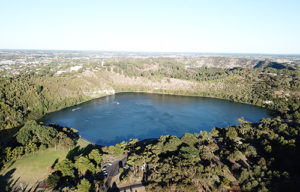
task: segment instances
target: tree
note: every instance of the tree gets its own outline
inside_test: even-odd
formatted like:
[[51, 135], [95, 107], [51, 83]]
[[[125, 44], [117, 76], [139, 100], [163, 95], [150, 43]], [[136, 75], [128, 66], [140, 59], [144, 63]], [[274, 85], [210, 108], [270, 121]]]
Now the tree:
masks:
[[100, 165], [101, 161], [102, 161], [102, 157], [101, 154], [100, 154], [98, 149], [94, 149], [89, 153], [88, 157], [89, 159], [94, 161], [96, 164], [96, 165]]
[[242, 123], [244, 124], [240, 124], [239, 129], [238, 129], [241, 134], [243, 135], [249, 132], [252, 128], [250, 124], [248, 123]]
[[120, 144], [116, 144], [114, 149], [114, 153], [115, 155], [119, 155], [124, 154], [125, 150], [125, 146]]
[[245, 154], [247, 157], [252, 157], [250, 156], [255, 157], [257, 156], [257, 154], [256, 149], [252, 146], [250, 144], [246, 149]]
[[19, 131], [16, 138], [18, 142], [24, 145], [31, 140], [32, 136], [31, 131], [30, 133], [30, 129], [27, 129], [24, 125]]
[[69, 160], [68, 159], [64, 159], [64, 160], [59, 162], [55, 165], [55, 169], [56, 171], [60, 171], [62, 174], [62, 176], [69, 176], [74, 177], [74, 172], [73, 167], [74, 169], [74, 164]]
[[93, 164], [94, 163], [91, 163], [89, 159], [83, 156], [82, 156], [78, 158], [75, 163], [75, 166], [82, 175], [84, 175], [88, 169], [90, 171], [93, 173], [95, 173], [95, 168]]
[[214, 128], [210, 131], [210, 135], [213, 137], [219, 137], [219, 131], [215, 128]]
[[86, 179], [84, 177], [84, 180], [83, 178], [77, 186], [79, 192], [89, 192], [91, 188], [91, 186], [90, 182]]
[[57, 174], [53, 174], [49, 176], [47, 180], [47, 182], [50, 186], [55, 187], [58, 183], [60, 179], [60, 176]]
[[243, 158], [244, 157], [242, 153], [243, 152], [238, 151], [240, 150], [235, 150], [233, 154], [232, 152], [227, 158], [229, 160], [233, 162], [237, 161]]
[[52, 140], [52, 143], [54, 143], [56, 148], [56, 144], [56, 143], [53, 142], [58, 142], [59, 144], [60, 145], [64, 147], [64, 148], [68, 148], [69, 149], [74, 146], [74, 141], [63, 132], [59, 132], [56, 137]]
[[176, 151], [179, 145], [181, 145], [182, 142], [181, 141], [178, 137], [174, 136], [170, 136], [170, 138], [165, 144], [164, 142], [163, 152], [170, 151]]
[[226, 132], [226, 137], [227, 137], [231, 140], [235, 140], [237, 138], [238, 134], [235, 128], [233, 127], [229, 127]]
[[199, 159], [199, 150], [194, 147], [189, 146], [187, 147], [181, 147], [180, 152], [181, 156], [183, 156], [185, 158], [193, 161], [194, 160]]
[[29, 121], [25, 123], [25, 124], [20, 130], [17, 134], [17, 138], [16, 136], [17, 141], [23, 145], [26, 145], [30, 140], [36, 136], [36, 137], [40, 143], [45, 144], [50, 144], [54, 136], [55, 137], [57, 133], [57, 131], [55, 128], [47, 126], [43, 126], [39, 125], [36, 121]]
[[213, 158], [214, 157], [214, 153], [212, 151], [208, 146], [202, 145], [199, 147], [200, 153], [200, 158], [207, 160], [209, 160]]
[[181, 140], [182, 142], [188, 144], [190, 146], [194, 146], [198, 141], [197, 137], [194, 135], [190, 133], [186, 133], [182, 136]]
[[268, 145], [264, 147], [265, 151], [269, 153], [273, 152], [272, 151], [272, 146], [270, 145]]

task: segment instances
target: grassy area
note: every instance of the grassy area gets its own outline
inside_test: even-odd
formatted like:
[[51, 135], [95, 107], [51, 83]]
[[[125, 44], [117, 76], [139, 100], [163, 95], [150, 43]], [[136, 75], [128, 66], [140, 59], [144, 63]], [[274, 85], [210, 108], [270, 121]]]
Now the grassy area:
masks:
[[[24, 187], [28, 185], [27, 189], [33, 186], [39, 181], [43, 180], [48, 176], [49, 172], [48, 168], [54, 165], [54, 163], [63, 160], [66, 156], [70, 150], [64, 149], [66, 150], [59, 149], [55, 150], [54, 148], [50, 148], [43, 151], [40, 151], [36, 153], [25, 156], [20, 159], [10, 162], [6, 164], [4, 169], [0, 173], [0, 191], [4, 191], [3, 187], [9, 183], [10, 184], [18, 183], [14, 186], [19, 186], [21, 182]], [[90, 144], [89, 142], [85, 140], [80, 138], [77, 144], [80, 148], [83, 148]]]
[[77, 145], [81, 147], [79, 148], [85, 148], [87, 145], [92, 144], [90, 142], [84, 139], [80, 138], [79, 138], [77, 142]]
[[47, 177], [49, 173], [48, 169], [49, 165], [50, 167], [55, 163], [53, 162], [59, 161], [65, 158], [69, 150], [56, 150], [52, 148], [44, 151], [41, 151], [31, 155], [25, 156], [22, 158], [11, 162], [7, 164], [5, 169], [0, 172], [0, 184], [2, 187], [6, 183], [13, 183], [16, 181], [19, 183], [23, 183], [24, 188], [27, 184], [29, 188], [34, 185], [37, 181], [41, 181]]

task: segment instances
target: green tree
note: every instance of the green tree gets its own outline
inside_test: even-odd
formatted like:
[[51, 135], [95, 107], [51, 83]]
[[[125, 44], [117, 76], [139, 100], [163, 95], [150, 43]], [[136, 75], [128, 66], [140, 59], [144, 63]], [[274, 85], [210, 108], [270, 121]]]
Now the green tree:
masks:
[[199, 150], [194, 147], [190, 146], [186, 147], [181, 147], [180, 150], [180, 155], [187, 159], [191, 160], [195, 160], [199, 159]]
[[97, 165], [101, 165], [100, 164], [102, 160], [102, 155], [100, 154], [98, 149], [94, 149], [89, 153], [88, 157], [89, 159], [94, 161]]
[[214, 154], [211, 149], [207, 146], [203, 145], [202, 144], [199, 148], [200, 154], [200, 158], [207, 160], [211, 160], [214, 156]]
[[57, 174], [53, 174], [51, 175], [47, 178], [47, 182], [50, 186], [55, 187], [58, 183], [60, 179], [60, 176]]
[[74, 164], [69, 160], [68, 159], [64, 159], [64, 160], [59, 162], [55, 165], [55, 169], [56, 171], [60, 171], [62, 174], [62, 176], [69, 176], [74, 177], [74, 172], [73, 167], [74, 169]]
[[168, 141], [165, 144], [164, 142], [163, 152], [171, 151], [175, 151], [177, 150], [179, 145], [181, 145], [182, 142], [181, 141], [178, 137], [174, 136], [170, 136]]
[[252, 157], [250, 156], [255, 157], [257, 156], [257, 152], [255, 148], [253, 146], [249, 145], [246, 149], [245, 154], [247, 157]]
[[229, 127], [226, 132], [226, 137], [227, 137], [231, 140], [235, 140], [237, 138], [238, 134], [235, 128], [233, 127]]
[[95, 173], [95, 168], [92, 162], [87, 158], [83, 156], [79, 157], [75, 162], [75, 166], [82, 175], [84, 175], [85, 174], [87, 170], [92, 171], [90, 172]]
[[46, 126], [42, 126], [36, 123], [38, 122], [34, 121], [29, 121], [25, 123], [25, 124], [19, 131], [16, 138], [18, 142], [24, 145], [26, 145], [35, 135], [37, 139], [38, 139], [40, 143], [46, 144], [50, 144], [54, 136], [55, 137], [57, 133], [57, 130], [52, 127]]
[[181, 140], [182, 142], [188, 144], [190, 146], [194, 146], [198, 141], [197, 137], [194, 135], [190, 133], [186, 133], [182, 136]]
[[272, 146], [270, 145], [268, 145], [264, 147], [265, 151], [269, 153], [273, 152], [272, 151]]
[[84, 180], [83, 178], [77, 186], [79, 192], [89, 192], [91, 188], [91, 184], [88, 180], [84, 178]]
[[237, 161], [243, 158], [244, 156], [239, 150], [235, 150], [233, 154], [232, 152], [228, 157], [227, 159], [233, 162]]

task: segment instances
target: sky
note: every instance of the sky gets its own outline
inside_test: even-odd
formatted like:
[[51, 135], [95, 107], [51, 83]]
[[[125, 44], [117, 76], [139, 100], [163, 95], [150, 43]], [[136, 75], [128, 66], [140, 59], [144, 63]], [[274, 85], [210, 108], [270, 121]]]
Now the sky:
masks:
[[124, 51], [159, 52], [192, 52], [235, 53], [262, 53], [285, 54], [300, 54], [300, 0], [84, 0], [0, 0], [0, 49], [44, 49], [77, 50]]

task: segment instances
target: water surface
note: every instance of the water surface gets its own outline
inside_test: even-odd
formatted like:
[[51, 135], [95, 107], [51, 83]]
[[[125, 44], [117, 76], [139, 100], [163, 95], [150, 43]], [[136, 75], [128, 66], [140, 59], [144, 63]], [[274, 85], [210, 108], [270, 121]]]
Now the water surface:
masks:
[[49, 114], [41, 119], [45, 124], [55, 123], [64, 126], [75, 128], [83, 138], [94, 143], [102, 145], [111, 145], [134, 138], [142, 139], [159, 137], [161, 135], [175, 135], [181, 137], [185, 132], [198, 133], [202, 130], [210, 131], [214, 127], [225, 127], [238, 124], [238, 118], [244, 117], [245, 120], [257, 122], [264, 117], [269, 117], [271, 113], [267, 110], [259, 107], [217, 99], [196, 97], [178, 96], [138, 93], [122, 93], [101, 98], [55, 112]]

